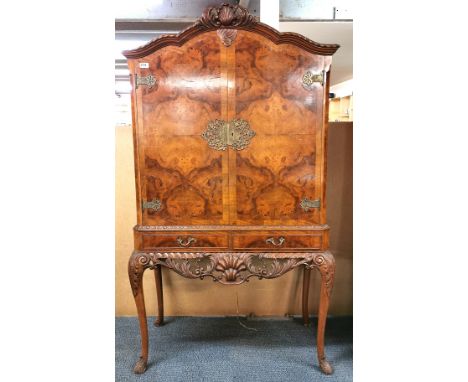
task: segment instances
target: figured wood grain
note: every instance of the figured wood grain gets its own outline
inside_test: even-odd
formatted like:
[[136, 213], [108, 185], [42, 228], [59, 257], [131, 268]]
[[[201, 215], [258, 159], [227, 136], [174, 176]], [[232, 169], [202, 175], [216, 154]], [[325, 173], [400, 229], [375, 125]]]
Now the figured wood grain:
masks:
[[[315, 200], [323, 198], [322, 150], [324, 139], [322, 114], [324, 93], [320, 83], [307, 89], [302, 86], [302, 76], [306, 71], [321, 72], [327, 64], [321, 56], [312, 55], [292, 45], [278, 46], [264, 37], [239, 30], [238, 36], [230, 47], [225, 47], [215, 32], [207, 33], [204, 41], [191, 41], [181, 47], [166, 47], [139, 61], [149, 63], [149, 69], [140, 69], [139, 76], [152, 72], [158, 79], [157, 87], [137, 88], [139, 155], [139, 192], [142, 200], [159, 200], [162, 207], [158, 210], [145, 209], [141, 214], [143, 225], [218, 224], [256, 225], [261, 224], [319, 224], [324, 222], [324, 214], [317, 209], [303, 210], [300, 205], [303, 199]], [[211, 150], [201, 136], [208, 123], [216, 119], [232, 120], [237, 118], [247, 121], [256, 134], [246, 148], [239, 151], [227, 150], [223, 151]]]
[[[273, 251], [279, 251], [288, 249], [295, 250], [299, 249], [320, 250], [322, 246], [322, 242], [321, 235], [311, 235], [294, 233], [277, 231], [272, 232], [250, 233], [233, 233], [233, 249], [243, 250], [241, 249], [262, 250], [266, 249]], [[283, 240], [279, 241], [281, 237]]]
[[317, 138], [322, 126], [321, 109], [323, 90], [321, 86], [313, 86], [311, 90], [304, 89], [302, 82], [302, 76], [306, 71], [321, 72], [324, 68], [325, 61], [319, 56], [311, 55], [294, 46], [277, 46], [262, 36], [240, 31], [234, 44], [236, 55], [236, 74], [235, 115], [249, 122], [256, 135], [245, 150], [234, 153], [236, 162], [235, 171], [230, 171], [230, 184], [236, 184], [231, 200], [236, 199], [235, 219], [231, 215], [230, 222], [238, 224], [254, 225], [259, 224], [307, 224], [320, 223], [320, 216], [317, 210], [304, 211], [299, 205], [303, 197], [313, 200], [320, 196], [321, 182], [317, 179], [316, 158], [316, 147], [321, 145]]
[[223, 46], [215, 32], [211, 32], [202, 40], [190, 41], [181, 48], [167, 47], [141, 60], [137, 60], [138, 64], [144, 62], [150, 66], [146, 69], [140, 69], [138, 65], [132, 66], [140, 77], [150, 73], [157, 78], [157, 87], [148, 87], [140, 86], [137, 90], [137, 123], [139, 178], [141, 200], [159, 200], [162, 207], [158, 210], [144, 209], [141, 214], [141, 222], [146, 225], [159, 224], [218, 224], [227, 223], [227, 211], [224, 211], [224, 190], [227, 186], [227, 179], [225, 170], [227, 153], [207, 149], [205, 141], [200, 137], [210, 120], [226, 118], [221, 106], [226, 94], [226, 84], [222, 79], [220, 64]]
[[[334, 275], [334, 258], [328, 251], [329, 235], [325, 210], [326, 149], [330, 56], [338, 49], [338, 45], [316, 43], [299, 35], [279, 32], [259, 22], [243, 8], [236, 5], [223, 4], [208, 8], [194, 25], [176, 36], [165, 36], [135, 50], [123, 52], [129, 60], [133, 90], [132, 95], [138, 223], [134, 230], [135, 250], [129, 261], [129, 277], [139, 316], [142, 345], [141, 356], [134, 369], [137, 374], [145, 371], [148, 359], [148, 336], [142, 282], [144, 269], [154, 269], [158, 300], [158, 322], [163, 320], [161, 267], [165, 267], [185, 277], [194, 278], [210, 277], [222, 284], [241, 284], [251, 277], [268, 278], [278, 277], [299, 266], [318, 269], [322, 278], [317, 343], [318, 364], [326, 374], [332, 371], [324, 352], [325, 322]], [[229, 147], [208, 145], [202, 136], [210, 123], [220, 119], [220, 126], [228, 126], [234, 120], [243, 120], [255, 133], [238, 151]], [[324, 81], [303, 86], [304, 73], [323, 76]], [[317, 208], [303, 209], [301, 200], [320, 200]], [[136, 78], [154, 76], [155, 84], [136, 83]], [[309, 273], [305, 272], [303, 299], [308, 297]], [[157, 202], [158, 208], [143, 208], [143, 202]], [[308, 318], [307, 305], [303, 303], [304, 321]]]
[[[142, 235], [142, 250], [154, 250], [160, 248], [176, 248], [185, 251], [189, 248], [202, 249], [228, 249], [228, 233], [204, 233], [182, 232], [176, 232], [178, 233], [156, 234], [150, 234]], [[181, 240], [183, 244], [178, 241]]]

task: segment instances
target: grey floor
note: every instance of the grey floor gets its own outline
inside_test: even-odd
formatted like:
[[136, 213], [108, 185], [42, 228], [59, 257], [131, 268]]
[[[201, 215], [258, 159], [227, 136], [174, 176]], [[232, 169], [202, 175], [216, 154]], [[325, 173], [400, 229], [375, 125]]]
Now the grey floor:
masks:
[[151, 325], [155, 318], [149, 317], [150, 352], [147, 372], [141, 375], [133, 374], [132, 369], [139, 355], [140, 338], [137, 318], [119, 317], [116, 321], [116, 381], [162, 382], [213, 381], [221, 382], [236, 381], [254, 382], [313, 381], [352, 381], [352, 317], [329, 317], [327, 322], [326, 339], [326, 354], [335, 371], [333, 375], [327, 376], [321, 373], [318, 367], [315, 348], [316, 318], [307, 329], [302, 324], [302, 320], [298, 318], [272, 319], [256, 318], [219, 318], [181, 317], [167, 318], [164, 326], [158, 328]]

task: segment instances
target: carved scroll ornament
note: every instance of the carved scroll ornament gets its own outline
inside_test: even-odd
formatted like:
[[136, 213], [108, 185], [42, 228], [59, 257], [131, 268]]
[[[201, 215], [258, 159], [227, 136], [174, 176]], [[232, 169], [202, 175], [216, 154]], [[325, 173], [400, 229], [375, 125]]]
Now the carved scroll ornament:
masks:
[[231, 46], [235, 39], [237, 35], [237, 30], [235, 29], [218, 29], [217, 32], [218, 37], [219, 37], [225, 46], [227, 47]]
[[183, 277], [193, 279], [209, 277], [222, 284], [240, 284], [248, 281], [252, 276], [261, 279], [270, 279], [278, 277], [303, 264], [310, 269], [315, 268], [319, 269], [326, 281], [327, 295], [331, 293], [334, 270], [334, 258], [329, 251], [313, 253], [289, 253], [285, 254], [271, 253], [235, 253], [231, 252], [219, 253], [182, 253], [176, 252], [166, 253], [144, 252], [134, 252], [129, 262], [129, 273], [133, 294], [136, 295], [140, 287], [142, 275], [145, 269], [154, 269], [158, 264], [171, 269]]
[[153, 52], [166, 46], [179, 46], [198, 35], [210, 30], [219, 30], [218, 35], [226, 46], [229, 46], [234, 40], [237, 33], [233, 32], [226, 32], [227, 30], [246, 29], [258, 33], [276, 44], [288, 43], [299, 47], [311, 53], [328, 56], [333, 54], [339, 47], [339, 45], [333, 44], [319, 44], [301, 35], [289, 32], [281, 33], [269, 26], [258, 21], [255, 16], [249, 14], [248, 10], [238, 5], [222, 4], [222, 5], [209, 8], [206, 9], [201, 18], [197, 20], [194, 24], [177, 35], [165, 35], [151, 41], [145, 45], [135, 49], [124, 51], [125, 57], [133, 59], [145, 57]]
[[208, 28], [229, 27], [236, 27], [252, 25], [257, 22], [254, 16], [249, 14], [247, 9], [237, 5], [226, 4], [224, 3], [219, 6], [206, 9], [201, 18], [198, 22]]

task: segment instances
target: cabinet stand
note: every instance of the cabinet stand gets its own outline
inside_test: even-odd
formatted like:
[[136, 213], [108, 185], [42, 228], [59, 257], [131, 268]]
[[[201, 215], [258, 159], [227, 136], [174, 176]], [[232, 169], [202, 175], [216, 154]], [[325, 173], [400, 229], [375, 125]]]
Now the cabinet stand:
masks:
[[318, 315], [317, 336], [317, 355], [320, 368], [326, 374], [331, 374], [333, 370], [330, 364], [326, 359], [324, 348], [324, 337], [327, 313], [334, 279], [335, 261], [331, 252], [267, 253], [251, 253], [229, 252], [212, 253], [198, 252], [171, 252], [167, 253], [134, 251], [130, 258], [128, 270], [130, 282], [137, 309], [141, 335], [141, 355], [134, 368], [134, 373], [141, 374], [146, 370], [148, 357], [148, 333], [146, 312], [142, 282], [145, 269], [153, 269], [155, 273], [158, 307], [158, 316], [155, 322], [156, 327], [162, 325], [164, 319], [162, 281], [161, 273], [163, 267], [170, 269], [182, 276], [193, 279], [209, 277], [222, 284], [237, 285], [248, 281], [250, 277], [257, 277], [261, 279], [269, 279], [276, 278], [300, 266], [304, 266], [302, 313], [305, 326], [309, 323], [308, 302], [308, 293], [310, 281], [310, 272], [314, 267], [320, 272], [321, 278], [320, 299]]

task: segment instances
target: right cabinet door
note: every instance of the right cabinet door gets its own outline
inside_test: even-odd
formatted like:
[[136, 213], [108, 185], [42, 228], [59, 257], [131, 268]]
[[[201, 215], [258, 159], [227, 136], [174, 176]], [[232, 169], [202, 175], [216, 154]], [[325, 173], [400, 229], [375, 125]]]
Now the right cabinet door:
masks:
[[260, 35], [245, 31], [239, 31], [234, 44], [235, 49], [229, 63], [234, 73], [235, 90], [229, 93], [228, 112], [230, 119], [240, 119], [246, 121], [255, 134], [246, 147], [240, 150], [230, 150], [229, 160], [230, 218], [232, 224], [259, 225], [265, 224], [282, 225], [304, 225], [320, 223], [320, 202], [323, 159], [322, 151], [323, 99], [324, 89], [320, 81], [304, 87], [303, 78], [305, 73], [320, 74], [324, 66], [323, 57], [309, 53], [297, 47], [287, 44], [277, 45]]

